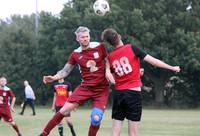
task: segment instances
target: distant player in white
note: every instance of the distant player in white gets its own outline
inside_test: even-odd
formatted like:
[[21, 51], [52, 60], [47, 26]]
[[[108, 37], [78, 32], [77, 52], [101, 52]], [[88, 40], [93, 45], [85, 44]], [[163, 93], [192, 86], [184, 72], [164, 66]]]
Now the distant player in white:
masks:
[[30, 86], [28, 81], [26, 79], [24, 82], [25, 90], [24, 88], [25, 96], [25, 100], [23, 105], [22, 110], [20, 113], [20, 115], [23, 115], [24, 114], [24, 110], [25, 110], [27, 104], [29, 104], [32, 109], [33, 115], [32, 113], [33, 116], [36, 115], [34, 104], [34, 100], [36, 99], [34, 92], [31, 86]]

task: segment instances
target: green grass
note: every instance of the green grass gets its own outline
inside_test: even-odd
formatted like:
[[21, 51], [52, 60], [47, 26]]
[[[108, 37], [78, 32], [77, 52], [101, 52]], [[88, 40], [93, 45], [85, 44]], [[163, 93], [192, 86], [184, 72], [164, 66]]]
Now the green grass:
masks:
[[[139, 136], [199, 136], [200, 130], [200, 110], [174, 110], [144, 109], [142, 118], [139, 129]], [[17, 123], [23, 133], [23, 136], [37, 136], [50, 118], [52, 117], [53, 113], [51, 112], [50, 107], [36, 107], [37, 115], [35, 116], [31, 116], [31, 112], [30, 108], [27, 108], [24, 116], [18, 115], [20, 108], [16, 108], [16, 112], [13, 114], [15, 122]], [[79, 109], [72, 112], [72, 117], [74, 126], [78, 136], [87, 136], [87, 133], [90, 122], [89, 123], [90, 109]], [[105, 113], [101, 128], [97, 136], [110, 136], [112, 122], [110, 117], [111, 115], [111, 111], [109, 108]], [[0, 136], [17, 136], [11, 126], [0, 121]], [[121, 135], [122, 136], [128, 136], [127, 129], [127, 121], [125, 120]], [[51, 132], [50, 136], [59, 136], [56, 128]], [[65, 136], [70, 136], [70, 131], [65, 124]]]

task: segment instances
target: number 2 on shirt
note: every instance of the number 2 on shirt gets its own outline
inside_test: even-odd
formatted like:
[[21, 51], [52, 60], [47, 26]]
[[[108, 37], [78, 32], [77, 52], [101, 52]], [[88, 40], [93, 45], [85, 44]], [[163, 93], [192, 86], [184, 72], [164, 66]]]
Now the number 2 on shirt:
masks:
[[131, 72], [132, 72], [132, 68], [127, 57], [122, 57], [118, 60], [114, 60], [112, 64], [114, 69], [115, 69], [115, 73], [117, 73], [117, 75], [122, 76], [125, 74], [127, 74]]

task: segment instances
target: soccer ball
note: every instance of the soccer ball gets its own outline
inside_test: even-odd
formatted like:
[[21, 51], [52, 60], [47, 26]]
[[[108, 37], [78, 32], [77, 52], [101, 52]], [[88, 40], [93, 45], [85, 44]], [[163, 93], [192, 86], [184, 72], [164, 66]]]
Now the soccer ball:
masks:
[[107, 0], [96, 0], [94, 4], [93, 3], [93, 8], [96, 15], [100, 16], [104, 16], [110, 9], [109, 2], [108, 4]]

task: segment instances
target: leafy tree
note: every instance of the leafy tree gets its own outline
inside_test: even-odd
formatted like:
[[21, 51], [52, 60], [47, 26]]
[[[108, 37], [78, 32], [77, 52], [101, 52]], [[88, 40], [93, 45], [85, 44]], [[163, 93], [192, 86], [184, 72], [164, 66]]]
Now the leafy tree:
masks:
[[34, 35], [34, 26], [32, 22], [33, 22], [33, 16], [29, 17], [24, 15], [23, 19], [19, 16], [12, 16], [8, 23], [3, 21], [2, 22], [0, 28], [1, 28], [0, 35], [1, 35], [0, 42], [0, 59], [1, 57], [0, 66], [0, 71], [1, 75], [5, 75], [8, 79], [9, 82], [15, 93], [18, 93], [22, 98], [23, 92], [23, 80], [28, 80], [32, 83], [35, 84], [33, 77], [35, 77], [35, 73], [31, 71], [35, 71], [35, 67], [34, 58], [36, 52], [35, 47], [37, 43], [36, 42], [36, 38]]
[[[124, 43], [129, 42], [143, 49], [151, 55], [173, 65], [181, 65], [182, 72], [178, 74], [165, 70], [157, 68], [145, 63], [141, 63], [145, 70], [145, 84], [153, 88], [151, 92], [144, 92], [144, 103], [152, 102], [158, 105], [176, 106], [183, 105], [193, 107], [199, 106], [200, 93], [199, 92], [200, 87], [199, 83], [200, 65], [200, 15], [200, 3], [196, 0], [192, 0], [192, 10], [186, 11], [189, 1], [185, 0], [170, 0], [166, 1], [162, 0], [128, 0], [124, 1], [120, 0], [109, 0], [111, 11], [106, 15], [102, 17], [95, 15], [92, 8], [94, 0], [71, 0], [72, 3], [66, 3], [62, 11], [59, 16], [53, 16], [51, 13], [45, 12], [40, 13], [39, 33], [37, 37], [35, 36], [34, 23], [34, 14], [30, 16], [12, 16], [10, 20], [0, 21], [0, 74], [8, 77], [11, 84], [14, 88], [15, 92], [22, 89], [22, 80], [29, 79], [37, 91], [36, 93], [41, 101], [48, 101], [49, 96], [52, 96], [51, 86], [42, 84], [42, 75], [54, 74], [64, 66], [71, 52], [79, 46], [75, 39], [74, 32], [79, 25], [88, 26], [91, 30], [91, 35], [92, 41], [100, 41], [101, 32], [108, 27], [113, 27], [122, 35]], [[81, 80], [77, 66], [72, 74], [67, 78], [76, 86]]]

